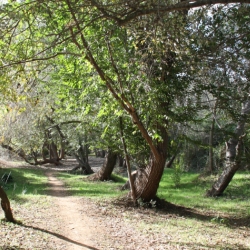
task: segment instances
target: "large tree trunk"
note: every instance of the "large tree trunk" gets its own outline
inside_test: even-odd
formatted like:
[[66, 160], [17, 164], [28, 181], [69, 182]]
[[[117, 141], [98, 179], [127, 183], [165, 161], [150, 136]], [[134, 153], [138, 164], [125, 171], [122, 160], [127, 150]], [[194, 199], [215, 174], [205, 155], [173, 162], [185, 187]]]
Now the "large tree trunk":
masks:
[[91, 180], [95, 180], [104, 181], [109, 180], [111, 179], [111, 175], [115, 166], [117, 158], [117, 154], [113, 152], [113, 151], [109, 149], [106, 154], [105, 161], [103, 164], [103, 165], [100, 170], [89, 178]]
[[145, 169], [139, 169], [136, 174], [134, 183], [136, 196], [137, 199], [141, 198], [142, 200], [146, 202], [151, 200], [151, 199], [155, 198], [163, 172], [165, 164], [166, 158], [163, 154], [158, 158], [157, 159], [152, 156], [150, 159], [149, 163], [146, 167]]
[[237, 170], [240, 168], [241, 164], [242, 146], [242, 142], [244, 135], [244, 129], [247, 116], [250, 112], [250, 100], [248, 100], [242, 108], [241, 115], [241, 117], [237, 125], [237, 127], [235, 131], [235, 136], [231, 138], [230, 139], [226, 144], [227, 148], [226, 149], [226, 165], [224, 170], [217, 180], [213, 185], [211, 189], [207, 191], [206, 196], [219, 196], [223, 194], [224, 190], [225, 190], [232, 179]]
[[[218, 179], [213, 185], [211, 189], [207, 191], [206, 196], [218, 196], [222, 195], [224, 191], [227, 187], [231, 181], [236, 172], [240, 167], [241, 166], [242, 146], [242, 136], [238, 141], [234, 140], [230, 146], [233, 146], [233, 150], [235, 151], [235, 156], [232, 160], [232, 158], [227, 158], [226, 162], [226, 166], [224, 170]], [[228, 146], [227, 147], [227, 151], [229, 151]], [[237, 143], [236, 145], [235, 147], [235, 143]]]
[[59, 162], [60, 159], [59, 158], [57, 147], [57, 145], [52, 141], [51, 145], [50, 143], [50, 149], [49, 147], [50, 151], [50, 159], [56, 162]]
[[151, 153], [151, 154], [148, 165], [144, 168], [143, 169], [139, 169], [136, 174], [134, 183], [135, 189], [135, 195], [137, 199], [141, 198], [144, 202], [149, 202], [150, 200], [155, 198], [164, 169], [166, 161], [167, 155], [167, 143], [168, 137], [164, 127], [161, 127], [159, 132], [161, 132], [162, 140], [161, 142], [158, 142], [155, 148], [157, 150], [158, 154]]
[[5, 192], [1, 186], [0, 187], [0, 194], [1, 202], [1, 206], [4, 212], [6, 221], [16, 223], [16, 221], [13, 216], [12, 211], [11, 209], [9, 200]]
[[[164, 170], [167, 157], [167, 143], [168, 137], [166, 131], [162, 126], [161, 131], [163, 141], [157, 144], [156, 148], [158, 155], [153, 154], [152, 152], [148, 163], [145, 168], [140, 168], [132, 173], [132, 179], [134, 182], [135, 194], [136, 200], [141, 199], [145, 202], [148, 202], [156, 197], [156, 195], [162, 175]], [[129, 181], [121, 189], [130, 189]], [[131, 192], [130, 190], [130, 195], [132, 195]]]

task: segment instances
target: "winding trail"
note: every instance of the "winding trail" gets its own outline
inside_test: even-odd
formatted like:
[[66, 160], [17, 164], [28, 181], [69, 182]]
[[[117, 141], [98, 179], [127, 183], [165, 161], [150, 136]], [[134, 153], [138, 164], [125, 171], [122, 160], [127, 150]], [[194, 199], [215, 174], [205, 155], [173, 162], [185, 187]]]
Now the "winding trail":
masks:
[[[98, 232], [98, 228], [90, 217], [86, 216], [84, 211], [89, 208], [81, 203], [81, 198], [70, 196], [68, 191], [63, 182], [56, 178], [53, 171], [48, 170], [44, 172], [48, 179], [48, 187], [49, 185], [48, 193], [53, 199], [53, 209], [55, 214], [58, 214], [58, 223], [60, 223], [63, 230], [60, 232], [61, 238], [55, 237], [55, 244], [64, 245], [65, 249], [75, 250], [82, 249], [98, 249], [93, 246], [93, 240]], [[63, 239], [63, 243], [61, 242]]]

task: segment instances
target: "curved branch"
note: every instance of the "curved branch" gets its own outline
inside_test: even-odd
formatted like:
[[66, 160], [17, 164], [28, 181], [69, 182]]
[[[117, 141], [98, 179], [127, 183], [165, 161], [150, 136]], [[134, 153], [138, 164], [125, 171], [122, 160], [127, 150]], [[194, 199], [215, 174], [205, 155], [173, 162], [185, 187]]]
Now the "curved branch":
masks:
[[[73, 41], [79, 49], [80, 49], [84, 48], [86, 52], [85, 51], [86, 58], [92, 65], [95, 69], [99, 75], [101, 79], [105, 82], [106, 86], [113, 96], [120, 104], [124, 110], [128, 112], [132, 118], [134, 123], [136, 124], [141, 133], [143, 137], [147, 142], [154, 156], [157, 158], [159, 157], [159, 153], [156, 147], [153, 142], [153, 140], [148, 133], [148, 132], [145, 127], [142, 123], [136, 111], [136, 110], [127, 99], [124, 94], [119, 94], [119, 92], [113, 87], [114, 85], [114, 81], [108, 76], [105, 73], [100, 67], [97, 62], [93, 56], [88, 43], [84, 36], [82, 32], [80, 32], [80, 38], [82, 43], [82, 47], [76, 39], [73, 29], [73, 27], [71, 27], [70, 32], [71, 32]], [[79, 32], [81, 30], [79, 22], [76, 16], [69, 0], [66, 0], [68, 7], [76, 27]]]
[[106, 5], [101, 5], [96, 2], [97, 1], [91, 0], [91, 4], [97, 8], [103, 15], [105, 18], [110, 19], [116, 21], [118, 25], [123, 26], [124, 26], [130, 22], [138, 17], [153, 14], [166, 13], [175, 11], [179, 11], [188, 10], [196, 8], [210, 5], [221, 4], [225, 5], [227, 4], [231, 4], [244, 3], [249, 4], [250, 0], [199, 0], [195, 1], [190, 0], [182, 1], [178, 3], [170, 5], [162, 5], [160, 4], [154, 5], [148, 8], [146, 5], [142, 6], [135, 6], [138, 7], [131, 10], [130, 8], [126, 14], [122, 16], [124, 17], [118, 17], [121, 16], [119, 13], [116, 13], [110, 14], [108, 9], [105, 9]]

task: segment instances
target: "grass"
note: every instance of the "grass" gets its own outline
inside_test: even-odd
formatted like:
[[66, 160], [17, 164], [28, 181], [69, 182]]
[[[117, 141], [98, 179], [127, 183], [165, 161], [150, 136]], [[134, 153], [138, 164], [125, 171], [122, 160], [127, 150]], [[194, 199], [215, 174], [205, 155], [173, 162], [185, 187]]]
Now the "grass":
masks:
[[[250, 172], [243, 172], [237, 173], [222, 197], [214, 198], [209, 198], [204, 196], [207, 189], [209, 189], [216, 178], [215, 176], [199, 177], [199, 175], [195, 173], [182, 173], [180, 183], [177, 188], [172, 177], [175, 172], [171, 169], [166, 169], [161, 180], [157, 195], [161, 198], [171, 203], [189, 208], [195, 208], [204, 211], [209, 211], [213, 213], [222, 214], [230, 214], [230, 216], [242, 217], [246, 217], [250, 216], [250, 208], [249, 204], [250, 200]], [[127, 192], [128, 191], [122, 192], [118, 189], [128, 180], [117, 175], [113, 175], [117, 182], [89, 182], [86, 177], [64, 173], [60, 173], [59, 176], [66, 184], [70, 189], [72, 194], [78, 196], [84, 196], [90, 198], [100, 199], [107, 198], [113, 198], [118, 196]]]
[[128, 191], [122, 192], [120, 191], [120, 187], [126, 182], [126, 178], [116, 175], [112, 175], [112, 177], [113, 181], [109, 181], [103, 182], [98, 181], [92, 182], [94, 181], [88, 181], [87, 177], [86, 176], [82, 176], [64, 173], [60, 173], [59, 172], [58, 177], [64, 181], [69, 188], [70, 186], [70, 190], [73, 195], [79, 196], [83, 196], [88, 198], [101, 199], [106, 198], [104, 199], [113, 198], [119, 196], [127, 192]]
[[[214, 176], [200, 177], [195, 173], [182, 173], [180, 184], [176, 188], [172, 176], [175, 172], [171, 169], [165, 169], [158, 191], [157, 195], [161, 198], [176, 205], [179, 205], [190, 208], [196, 208], [202, 211], [208, 211], [220, 213], [226, 213], [238, 217], [250, 217], [250, 171], [240, 172], [236, 174], [222, 197], [216, 198], [210, 198], [204, 197], [206, 190], [210, 188], [215, 178]], [[11, 173], [13, 180], [4, 186], [7, 194], [10, 200], [18, 201], [20, 203], [28, 202], [28, 199], [40, 195], [46, 195], [47, 185], [47, 179], [42, 170], [36, 169], [12, 168], [7, 169], [0, 169], [0, 177], [5, 173], [7, 174]], [[115, 181], [99, 182], [89, 182], [85, 176], [75, 175], [64, 173], [59, 173], [59, 176], [66, 184], [70, 188], [72, 195], [81, 196], [96, 199], [107, 199], [117, 197], [126, 193], [127, 191], [121, 192], [119, 188], [128, 180], [118, 175], [112, 175]]]
[[[200, 177], [194, 173], [182, 173], [179, 185], [176, 187], [172, 176], [174, 172], [170, 169], [165, 169], [158, 191], [158, 196], [172, 203], [189, 208], [194, 208], [189, 214], [184, 212], [183, 214], [173, 210], [136, 209], [129, 207], [124, 208], [116, 205], [109, 201], [128, 191], [121, 192], [119, 188], [128, 180], [117, 175], [113, 175], [115, 181], [101, 182], [89, 182], [85, 176], [58, 173], [59, 178], [63, 180], [70, 189], [72, 195], [93, 198], [96, 202], [101, 219], [112, 222], [117, 219], [118, 226], [122, 220], [128, 224], [128, 232], [133, 229], [135, 234], [143, 237], [143, 241], [152, 239], [157, 249], [157, 245], [162, 245], [166, 244], [166, 249], [250, 249], [249, 230], [250, 225], [242, 221], [249, 221], [250, 215], [250, 172], [241, 172], [237, 173], [227, 189], [224, 196], [217, 198], [210, 198], [204, 197], [204, 194], [211, 185], [216, 177], [212, 176]], [[47, 214], [49, 214], [49, 207], [43, 202], [49, 202], [50, 198], [47, 195], [47, 178], [42, 170], [32, 169], [10, 168], [12, 169], [0, 169], [0, 177], [5, 173], [11, 172], [14, 181], [6, 185], [5, 189], [8, 195], [16, 213], [25, 223], [33, 218], [42, 219]], [[2, 231], [11, 235], [13, 231], [10, 224], [1, 224], [0, 236]], [[225, 220], [227, 217], [240, 219], [231, 221], [229, 225]], [[131, 244], [126, 247], [120, 249], [134, 249]], [[10, 244], [6, 236], [4, 241]], [[118, 240], [114, 238], [114, 245]], [[19, 226], [15, 233], [21, 229]], [[29, 215], [32, 210], [33, 216]], [[30, 232], [33, 232], [30, 227]]]
[[236, 174], [222, 197], [212, 198], [204, 197], [205, 192], [209, 189], [216, 178], [215, 176], [210, 176], [198, 178], [198, 174], [192, 173], [181, 173], [181, 179], [180, 184], [178, 188], [176, 188], [171, 176], [173, 173], [173, 169], [166, 169], [162, 178], [158, 192], [158, 196], [172, 203], [186, 207], [193, 208], [198, 208], [201, 210], [211, 210], [216, 212], [227, 213], [238, 217], [241, 216], [245, 217], [250, 215], [250, 172], [241, 172]]
[[[45, 177], [43, 170], [22, 168], [0, 168], [0, 180], [4, 173], [11, 173], [12, 181], [6, 184], [1, 181], [0, 185], [4, 185], [4, 189], [8, 196], [14, 217], [23, 224], [14, 224], [1, 220], [4, 218], [4, 214], [0, 206], [0, 250], [15, 249], [54, 249], [54, 241], [53, 234], [49, 233], [50, 231], [58, 232], [57, 221], [51, 208], [53, 199], [47, 195], [47, 177]], [[49, 222], [49, 228], [46, 226]]]
[[6, 169], [0, 169], [0, 178], [5, 174], [9, 175], [10, 172], [12, 178], [10, 182], [5, 183], [2, 180], [0, 184], [5, 187], [4, 188], [10, 200], [16, 201], [20, 203], [28, 202], [29, 198], [31, 198], [37, 196], [46, 194], [47, 179], [44, 174], [42, 170], [37, 169], [15, 168], [10, 168]]

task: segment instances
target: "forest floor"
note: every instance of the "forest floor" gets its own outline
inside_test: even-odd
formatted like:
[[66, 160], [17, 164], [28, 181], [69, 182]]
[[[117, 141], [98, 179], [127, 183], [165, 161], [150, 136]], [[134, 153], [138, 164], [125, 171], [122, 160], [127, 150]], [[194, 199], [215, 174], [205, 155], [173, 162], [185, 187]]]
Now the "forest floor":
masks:
[[[57, 171], [66, 170], [71, 170], [75, 163], [71, 160], [67, 160], [59, 167], [45, 166], [41, 167], [48, 179], [48, 188], [47, 195], [37, 198], [33, 198], [32, 205], [25, 205], [25, 203], [15, 204], [13, 208], [14, 216], [22, 220], [22, 225], [1, 222], [0, 227], [0, 250], [33, 250], [37, 249], [66, 250], [86, 249], [107, 250], [116, 250], [120, 249], [129, 250], [154, 250], [177, 249], [250, 249], [250, 237], [249, 222], [235, 221], [235, 226], [222, 225], [210, 222], [213, 215], [187, 210], [173, 211], [170, 206], [169, 213], [162, 212], [152, 209], [139, 209], [127, 207], [104, 201], [95, 201], [88, 198], [71, 196], [70, 192], [63, 182], [56, 177]], [[99, 158], [92, 158], [91, 166], [95, 172], [101, 167], [103, 159]], [[20, 165], [16, 167], [28, 167]], [[6, 168], [9, 164], [5, 162]], [[4, 163], [0, 161], [2, 166]]]

